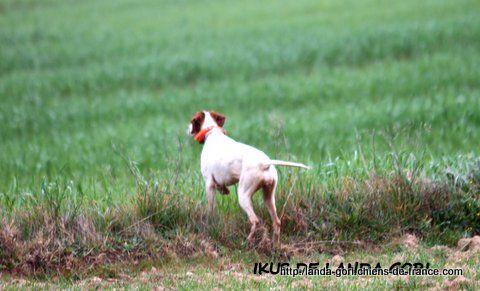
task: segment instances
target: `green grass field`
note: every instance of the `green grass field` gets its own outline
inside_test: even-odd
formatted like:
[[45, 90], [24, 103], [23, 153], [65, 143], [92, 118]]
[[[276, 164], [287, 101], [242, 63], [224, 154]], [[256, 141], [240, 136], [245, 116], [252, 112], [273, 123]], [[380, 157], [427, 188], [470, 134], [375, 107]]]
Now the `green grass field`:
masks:
[[[226, 129], [231, 137], [259, 148], [273, 158], [304, 162], [314, 167], [309, 173], [281, 168], [277, 208], [284, 210], [282, 239], [287, 245], [306, 240], [358, 240], [377, 245], [411, 232], [421, 237], [426, 246], [455, 243], [460, 237], [480, 234], [480, 80], [480, 3], [476, 1], [332, 1], [64, 1], [0, 0], [0, 216], [3, 232], [0, 236], [0, 270], [11, 271], [32, 263], [44, 274], [63, 273], [54, 267], [64, 263], [64, 257], [72, 254], [79, 261], [93, 254], [134, 251], [140, 258], [159, 241], [168, 243], [185, 237], [206, 237], [227, 255], [231, 252], [252, 252], [244, 244], [249, 222], [237, 203], [235, 187], [230, 195], [217, 197], [219, 220], [212, 225], [204, 223], [205, 197], [199, 167], [201, 147], [185, 134], [192, 113], [208, 108], [227, 115]], [[60, 243], [43, 241], [39, 263], [24, 262], [32, 250], [39, 249], [38, 238], [58, 235]], [[259, 196], [254, 205], [266, 224], [271, 223]], [[58, 260], [46, 254], [59, 249]]]

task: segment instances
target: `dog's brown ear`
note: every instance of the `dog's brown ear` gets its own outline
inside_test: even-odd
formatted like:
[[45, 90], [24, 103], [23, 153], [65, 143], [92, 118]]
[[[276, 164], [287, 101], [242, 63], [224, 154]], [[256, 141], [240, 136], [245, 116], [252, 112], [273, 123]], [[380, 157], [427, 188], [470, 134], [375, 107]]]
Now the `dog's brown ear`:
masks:
[[196, 134], [200, 131], [205, 119], [205, 113], [202, 111], [198, 111], [200, 112], [196, 112], [194, 116], [193, 116], [191, 120], [192, 128], [191, 134], [195, 135]]
[[210, 110], [210, 114], [215, 121], [219, 127], [223, 127], [226, 118], [222, 114], [211, 111]]

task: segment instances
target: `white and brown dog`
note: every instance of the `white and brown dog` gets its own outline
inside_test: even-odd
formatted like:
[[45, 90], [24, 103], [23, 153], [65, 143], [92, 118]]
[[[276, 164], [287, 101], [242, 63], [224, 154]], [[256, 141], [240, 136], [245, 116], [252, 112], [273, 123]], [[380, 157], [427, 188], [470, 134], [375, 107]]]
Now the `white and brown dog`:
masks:
[[280, 221], [277, 215], [275, 203], [275, 192], [278, 179], [277, 172], [274, 166], [288, 166], [309, 169], [309, 167], [303, 164], [270, 159], [265, 153], [251, 146], [238, 142], [227, 136], [223, 126], [226, 118], [221, 114], [210, 111], [201, 111], [194, 115], [189, 125], [188, 132], [198, 142], [204, 145], [201, 157], [201, 171], [205, 182], [209, 213], [213, 212], [215, 205], [215, 195], [217, 190], [223, 194], [229, 194], [228, 186], [239, 183], [238, 192], [239, 204], [249, 217], [251, 229], [247, 239], [251, 242], [259, 220], [253, 210], [251, 199], [254, 193], [259, 189], [263, 189], [263, 197], [271, 217], [273, 226], [273, 241], [275, 245], [279, 245], [280, 233]]

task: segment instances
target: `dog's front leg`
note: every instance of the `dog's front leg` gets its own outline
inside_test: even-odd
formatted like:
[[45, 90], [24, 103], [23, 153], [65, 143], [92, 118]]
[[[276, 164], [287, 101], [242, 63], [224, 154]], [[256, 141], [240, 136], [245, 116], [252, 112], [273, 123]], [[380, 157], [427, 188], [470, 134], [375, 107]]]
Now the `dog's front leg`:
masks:
[[216, 192], [215, 185], [213, 182], [214, 181], [207, 181], [206, 184], [206, 194], [208, 206], [208, 212], [209, 216], [212, 216], [214, 214], [215, 208], [215, 196]]

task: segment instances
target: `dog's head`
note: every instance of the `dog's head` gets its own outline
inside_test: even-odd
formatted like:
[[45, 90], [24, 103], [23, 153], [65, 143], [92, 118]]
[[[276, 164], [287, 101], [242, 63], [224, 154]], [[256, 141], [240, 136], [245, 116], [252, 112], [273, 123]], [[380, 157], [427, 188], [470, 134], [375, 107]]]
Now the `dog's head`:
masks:
[[188, 127], [187, 133], [192, 136], [194, 136], [199, 133], [202, 129], [213, 126], [223, 127], [226, 118], [222, 114], [211, 111], [199, 111], [194, 114]]

